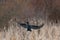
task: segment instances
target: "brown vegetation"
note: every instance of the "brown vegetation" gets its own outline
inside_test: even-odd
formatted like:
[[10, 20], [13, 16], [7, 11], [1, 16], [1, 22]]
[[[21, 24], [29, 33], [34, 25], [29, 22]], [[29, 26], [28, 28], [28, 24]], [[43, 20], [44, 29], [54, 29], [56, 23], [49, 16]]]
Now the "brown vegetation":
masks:
[[[60, 20], [60, 3], [59, 5], [60, 1], [60, 0], [0, 0], [0, 29], [3, 30], [4, 28], [4, 31], [1, 31], [0, 34], [0, 40], [5, 40], [3, 39], [8, 40], [60, 40], [60, 25], [57, 25], [60, 23], [57, 22], [59, 22]], [[30, 20], [29, 21], [30, 24], [35, 24], [35, 21], [38, 21], [38, 25], [41, 25], [39, 24], [44, 23], [45, 24], [43, 28], [38, 30], [33, 30], [32, 32], [28, 32], [23, 28], [16, 23], [19, 22], [26, 21], [27, 16]], [[52, 22], [50, 21], [55, 22], [53, 23], [47, 23], [50, 22]], [[10, 20], [13, 19], [13, 20], [11, 23]], [[58, 23], [56, 25], [54, 23], [56, 23]], [[30, 22], [34, 21], [33, 22], [33, 23]], [[6, 26], [6, 30], [5, 28]], [[15, 19], [16, 18], [18, 19]], [[14, 22], [15, 21], [17, 22]]]

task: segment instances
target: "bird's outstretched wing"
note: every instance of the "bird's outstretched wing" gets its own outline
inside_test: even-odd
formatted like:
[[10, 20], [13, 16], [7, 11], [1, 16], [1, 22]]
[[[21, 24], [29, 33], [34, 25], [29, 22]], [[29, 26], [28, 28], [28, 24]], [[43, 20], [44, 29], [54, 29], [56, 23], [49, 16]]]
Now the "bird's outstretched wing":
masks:
[[17, 23], [19, 24], [23, 27], [26, 28], [27, 28], [27, 27], [25, 23]]
[[33, 29], [39, 29], [43, 27], [45, 25], [43, 24], [39, 26], [31, 25], [32, 30]]

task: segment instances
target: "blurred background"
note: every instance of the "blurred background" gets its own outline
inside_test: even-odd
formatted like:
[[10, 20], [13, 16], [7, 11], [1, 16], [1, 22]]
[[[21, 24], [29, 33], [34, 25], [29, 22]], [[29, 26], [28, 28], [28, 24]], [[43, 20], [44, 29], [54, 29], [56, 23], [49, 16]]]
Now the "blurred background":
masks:
[[[1, 35], [0, 39], [3, 40], [60, 40], [60, 35], [59, 37], [60, 33], [60, 28], [59, 30], [60, 26], [59, 28], [60, 20], [60, 3], [59, 5], [60, 1], [60, 0], [0, 0], [0, 29], [1, 33], [0, 37]], [[40, 30], [34, 31], [34, 29], [31, 33], [26, 31], [25, 29], [20, 27], [17, 23], [18, 22], [26, 22], [28, 17], [29, 21], [29, 23], [32, 24], [36, 25], [35, 22], [38, 22], [38, 26], [39, 25], [43, 23], [45, 24], [43, 28]], [[40, 36], [38, 38], [38, 32]], [[26, 37], [29, 35], [29, 38]], [[48, 37], [50, 38], [45, 38]], [[23, 39], [18, 39], [21, 38]], [[17, 31], [18, 30], [20, 31]], [[22, 34], [23, 33], [25, 34]], [[7, 34], [9, 35], [6, 35]], [[8, 36], [10, 37], [7, 37]], [[33, 37], [30, 37], [31, 36]]]

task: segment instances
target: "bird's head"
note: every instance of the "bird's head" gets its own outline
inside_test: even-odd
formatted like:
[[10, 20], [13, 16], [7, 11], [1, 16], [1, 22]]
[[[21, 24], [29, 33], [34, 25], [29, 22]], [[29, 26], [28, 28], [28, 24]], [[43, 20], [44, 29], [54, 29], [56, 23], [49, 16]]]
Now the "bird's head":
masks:
[[28, 24], [29, 24], [29, 22], [25, 22]]

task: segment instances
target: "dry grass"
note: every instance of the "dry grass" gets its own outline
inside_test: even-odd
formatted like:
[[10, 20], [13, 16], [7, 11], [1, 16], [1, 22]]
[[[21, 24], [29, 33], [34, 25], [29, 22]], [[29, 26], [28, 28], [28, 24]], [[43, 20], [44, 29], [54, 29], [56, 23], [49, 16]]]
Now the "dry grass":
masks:
[[[60, 3], [59, 5], [60, 1], [58, 0], [8, 0], [4, 1], [5, 0], [1, 1], [0, 2], [0, 29], [3, 31], [0, 31], [0, 40], [60, 40], [60, 25], [58, 24], [60, 24], [59, 20], [60, 22]], [[36, 17], [37, 20], [40, 18], [42, 21], [39, 20], [38, 22], [40, 22], [37, 24], [41, 25], [40, 24], [43, 20], [44, 24], [45, 24], [44, 27], [39, 30], [32, 30], [32, 32], [25, 31], [27, 30], [19, 26], [16, 22], [12, 21], [12, 23], [10, 20], [10, 23], [8, 23], [11, 18], [12, 18], [16, 17], [23, 21], [26, 17], [27, 17], [31, 18]], [[58, 19], [58, 23], [57, 24], [53, 23], [50, 23], [51, 20], [52, 22], [52, 19], [54, 23], [56, 19], [57, 21]], [[35, 24], [35, 20], [34, 23], [32, 23], [32, 20], [28, 21], [31, 23], [29, 24]], [[3, 28], [6, 27], [7, 29], [7, 30]], [[20, 19], [21, 18], [23, 19]]]
[[[32, 30], [31, 32], [27, 31], [25, 28], [21, 27], [19, 24], [17, 24], [18, 23], [11, 20], [9, 23], [9, 27], [8, 30], [5, 30], [0, 32], [0, 40], [60, 40], [60, 25], [52, 25], [50, 24], [48, 25], [45, 23], [44, 27], [41, 28], [41, 29], [38, 30]], [[39, 24], [40, 23], [39, 25], [43, 22], [40, 20]], [[33, 22], [29, 22], [33, 24]], [[41, 23], [40, 22], [41, 22]]]

